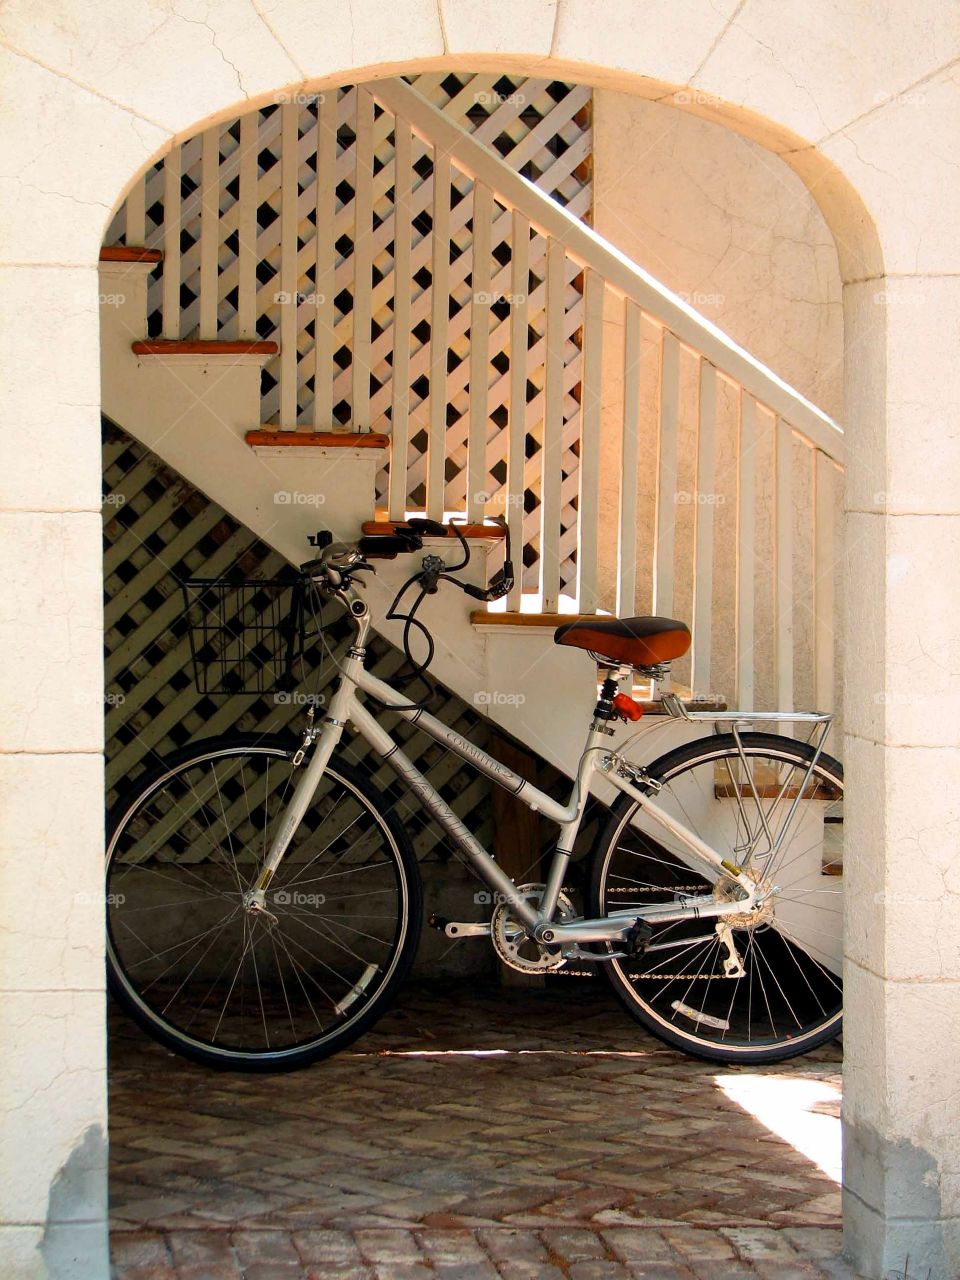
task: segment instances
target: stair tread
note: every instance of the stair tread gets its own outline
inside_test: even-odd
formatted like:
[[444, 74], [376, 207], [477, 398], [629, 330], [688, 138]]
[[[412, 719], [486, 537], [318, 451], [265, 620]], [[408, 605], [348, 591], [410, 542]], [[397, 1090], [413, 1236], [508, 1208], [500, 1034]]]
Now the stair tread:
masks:
[[245, 437], [246, 443], [250, 446], [278, 446], [340, 448], [383, 449], [389, 446], [389, 437], [379, 433], [349, 433], [288, 430], [284, 431], [264, 428], [247, 432]]
[[512, 612], [480, 610], [473, 610], [470, 615], [470, 622], [474, 625], [514, 626], [552, 628], [574, 621], [593, 619], [599, 615], [591, 613], [575, 613]]
[[[500, 539], [505, 537], [505, 530], [501, 525], [489, 524], [462, 524], [457, 527], [465, 539]], [[365, 535], [392, 535], [398, 526], [403, 527], [406, 521], [392, 521], [379, 517], [363, 523], [362, 530]], [[446, 537], [457, 537], [448, 527]]]
[[227, 355], [250, 354], [275, 355], [279, 350], [278, 343], [271, 341], [231, 341], [193, 339], [189, 340], [153, 339], [132, 342], [133, 353], [141, 355], [167, 355], [190, 354]]
[[162, 255], [161, 251], [138, 246], [112, 245], [101, 248], [99, 257], [101, 262], [158, 263], [162, 261]]

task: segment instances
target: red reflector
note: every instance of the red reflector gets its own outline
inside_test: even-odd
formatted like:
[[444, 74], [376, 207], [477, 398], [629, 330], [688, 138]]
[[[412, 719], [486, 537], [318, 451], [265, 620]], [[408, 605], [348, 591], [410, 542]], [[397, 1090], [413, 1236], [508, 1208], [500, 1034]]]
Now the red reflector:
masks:
[[622, 718], [628, 721], [638, 721], [644, 713], [642, 705], [626, 694], [618, 693], [613, 699], [613, 707]]

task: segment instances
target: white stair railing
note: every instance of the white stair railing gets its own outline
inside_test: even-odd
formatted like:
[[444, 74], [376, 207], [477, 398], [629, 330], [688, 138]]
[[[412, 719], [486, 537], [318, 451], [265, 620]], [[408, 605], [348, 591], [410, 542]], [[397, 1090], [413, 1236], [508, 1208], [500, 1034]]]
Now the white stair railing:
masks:
[[[752, 707], [757, 693], [757, 419], [764, 418], [774, 439], [773, 547], [763, 558], [772, 576], [772, 689], [768, 692], [778, 708], [793, 709], [797, 658], [793, 617], [803, 598], [795, 581], [796, 447], [806, 448], [814, 551], [808, 606], [813, 610], [812, 694], [820, 706], [832, 705], [837, 475], [843, 456], [843, 431], [827, 416], [669, 290], [495, 156], [399, 79], [370, 85], [374, 98], [475, 181], [475, 253], [480, 243], [476, 220], [490, 218], [490, 196], [520, 220], [521, 243], [530, 225], [547, 239], [545, 421], [543, 430], [539, 586], [545, 613], [559, 607], [560, 507], [563, 476], [559, 458], [562, 298], [566, 264], [570, 260], [584, 271], [582, 386], [580, 398], [576, 605], [581, 611], [592, 612], [598, 605], [600, 418], [605, 291], [620, 301], [624, 339], [616, 601], [618, 613], [633, 613], [637, 605], [636, 496], [644, 459], [638, 455], [638, 372], [641, 322], [652, 323], [658, 332], [660, 376], [653, 593], [655, 613], [672, 614], [676, 611], [677, 523], [682, 352], [698, 365], [692, 572], [693, 635], [691, 685], [702, 692], [713, 690], [717, 381], [723, 380], [737, 397], [736, 691], [739, 706]], [[473, 396], [469, 453], [483, 449], [487, 422], [481, 404], [484, 386]], [[519, 497], [520, 479], [507, 480], [509, 498]], [[522, 331], [522, 305], [518, 298], [514, 336]], [[486, 286], [486, 262], [474, 278]], [[474, 344], [478, 374], [485, 361]], [[509, 453], [514, 468], [519, 467], [519, 450]]]
[[[157, 306], [166, 338], [279, 338], [280, 354], [267, 370], [262, 421], [284, 430], [378, 430], [392, 435], [391, 458], [381, 497], [392, 519], [418, 508], [436, 518], [453, 509], [474, 522], [505, 512], [523, 573], [506, 606], [519, 610], [525, 592], [545, 614], [561, 610], [675, 613], [693, 620], [692, 667], [677, 674], [699, 690], [790, 709], [797, 698], [833, 705], [836, 523], [844, 434], [827, 416], [580, 220], [585, 187], [571, 187], [587, 134], [577, 121], [589, 94], [574, 87], [557, 111], [567, 150], [542, 160], [536, 185], [482, 142], [507, 122], [504, 104], [474, 134], [402, 79], [390, 79], [253, 114], [185, 142], [130, 195], [121, 218], [128, 244], [145, 239], [165, 252]], [[600, 395], [613, 356], [620, 365], [617, 422]], [[516, 145], [516, 161], [525, 163], [551, 132], [542, 121]]]

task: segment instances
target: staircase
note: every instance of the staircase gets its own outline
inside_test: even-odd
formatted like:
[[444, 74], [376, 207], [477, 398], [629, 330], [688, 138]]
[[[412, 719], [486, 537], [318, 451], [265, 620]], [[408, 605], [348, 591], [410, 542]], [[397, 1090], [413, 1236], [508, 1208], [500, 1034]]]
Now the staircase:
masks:
[[[691, 621], [693, 653], [674, 673], [683, 686], [742, 707], [835, 706], [836, 532], [844, 439], [837, 425], [585, 224], [584, 167], [588, 90], [529, 81], [519, 99], [547, 102], [534, 120], [499, 90], [481, 121], [468, 121], [456, 93], [438, 104], [440, 78], [380, 81], [255, 112], [186, 141], [134, 188], [111, 229], [102, 257], [103, 411], [294, 563], [306, 557], [306, 535], [323, 526], [348, 539], [417, 511], [439, 520], [452, 513], [470, 523], [477, 582], [499, 565], [500, 533], [488, 518], [505, 515], [522, 575], [501, 608], [472, 614], [462, 597], [437, 596], [423, 614], [438, 638], [435, 675], [563, 770], [573, 771], [595, 690], [590, 662], [551, 643], [558, 615], [659, 612]], [[372, 590], [374, 611], [382, 612], [410, 564], [388, 561]]]

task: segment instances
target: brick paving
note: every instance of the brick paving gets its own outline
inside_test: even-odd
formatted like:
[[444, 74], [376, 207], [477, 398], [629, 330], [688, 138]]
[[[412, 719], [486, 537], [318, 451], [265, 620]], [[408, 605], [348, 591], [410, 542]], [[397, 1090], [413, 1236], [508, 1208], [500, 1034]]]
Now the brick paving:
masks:
[[[837, 1185], [819, 1168], [730, 1100], [714, 1081], [721, 1069], [680, 1055], [650, 1038], [618, 1009], [602, 983], [554, 980], [546, 989], [486, 989], [464, 983], [406, 990], [392, 1013], [350, 1052], [290, 1076], [245, 1076], [208, 1071], [169, 1054], [116, 1015], [111, 1042], [111, 1160], [112, 1246], [115, 1280], [378, 1280], [438, 1276], [459, 1280], [704, 1280], [853, 1278], [840, 1260], [840, 1200]], [[840, 1050], [834, 1046], [763, 1073], [840, 1085]]]

